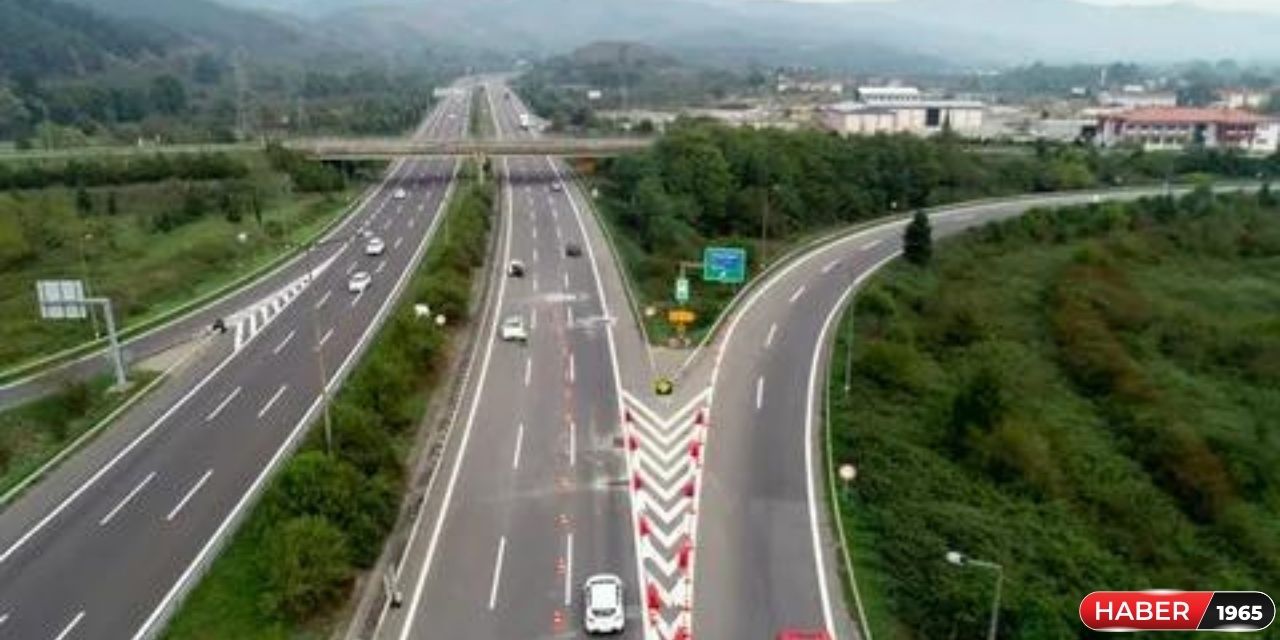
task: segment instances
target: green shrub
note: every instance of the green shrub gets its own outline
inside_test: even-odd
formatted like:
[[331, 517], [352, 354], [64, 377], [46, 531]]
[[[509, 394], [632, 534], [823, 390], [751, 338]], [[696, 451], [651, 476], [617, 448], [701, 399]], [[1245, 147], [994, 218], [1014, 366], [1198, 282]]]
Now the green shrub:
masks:
[[346, 538], [340, 529], [323, 517], [305, 516], [285, 520], [272, 527], [263, 540], [259, 562], [264, 568], [263, 607], [271, 615], [277, 615], [296, 621], [302, 621], [335, 605], [344, 598], [354, 573]]

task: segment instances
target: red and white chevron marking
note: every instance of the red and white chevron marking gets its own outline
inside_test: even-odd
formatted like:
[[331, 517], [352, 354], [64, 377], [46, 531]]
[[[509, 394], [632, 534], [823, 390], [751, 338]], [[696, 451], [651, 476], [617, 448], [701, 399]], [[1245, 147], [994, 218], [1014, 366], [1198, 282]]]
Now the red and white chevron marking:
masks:
[[706, 435], [709, 391], [702, 393], [669, 417], [664, 418], [631, 394], [624, 392], [624, 430], [637, 541], [640, 587], [648, 640], [689, 640], [692, 615], [693, 565], [696, 547], [696, 506], [703, 465], [703, 447]]

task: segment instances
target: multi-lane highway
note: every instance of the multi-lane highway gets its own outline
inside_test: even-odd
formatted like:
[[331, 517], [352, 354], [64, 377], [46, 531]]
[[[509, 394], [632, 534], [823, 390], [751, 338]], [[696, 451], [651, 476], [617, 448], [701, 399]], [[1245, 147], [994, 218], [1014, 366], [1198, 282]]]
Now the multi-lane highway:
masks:
[[[267, 477], [318, 415], [322, 400], [320, 364], [324, 361], [332, 390], [371, 338], [425, 250], [451, 186], [455, 160], [410, 160], [396, 163], [373, 194], [304, 259], [295, 262], [261, 284], [218, 305], [215, 313], [230, 318], [233, 328], [203, 354], [211, 364], [177, 400], [127, 438], [103, 438], [78, 458], [96, 461], [92, 469], [69, 463], [8, 508], [0, 522], [0, 637], [29, 639], [126, 638], [154, 635], [261, 489]], [[417, 135], [448, 138], [464, 136], [470, 100], [465, 90], [440, 102]], [[379, 256], [366, 256], [362, 228], [385, 239], [386, 252]], [[348, 291], [349, 276], [359, 270], [372, 274], [372, 285], [360, 295]]]
[[[494, 261], [497, 294], [483, 332], [475, 376], [457, 423], [451, 429], [449, 462], [438, 469], [399, 577], [407, 602], [383, 621], [381, 638], [531, 638], [561, 636], [580, 630], [581, 582], [593, 573], [619, 574], [628, 585], [636, 585], [626, 464], [619, 438], [619, 392], [610, 300], [604, 295], [598, 251], [587, 237], [588, 220], [576, 188], [563, 180], [561, 167], [543, 156], [493, 159], [494, 169], [502, 181], [499, 259]], [[495, 81], [486, 90], [500, 137], [528, 136], [518, 125], [518, 114], [525, 112], [520, 100]], [[496, 325], [513, 314], [524, 318], [529, 334], [527, 343], [500, 341]], [[524, 276], [510, 277], [501, 271], [514, 260], [525, 264]], [[625, 637], [641, 637], [641, 621], [631, 616]], [[581, 255], [569, 255], [572, 244], [582, 248]]]

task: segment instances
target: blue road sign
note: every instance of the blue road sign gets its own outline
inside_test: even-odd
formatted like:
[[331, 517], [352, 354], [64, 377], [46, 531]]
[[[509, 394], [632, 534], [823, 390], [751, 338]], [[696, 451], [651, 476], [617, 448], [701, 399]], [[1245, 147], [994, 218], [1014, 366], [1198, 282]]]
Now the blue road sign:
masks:
[[727, 247], [708, 247], [704, 250], [703, 263], [703, 280], [709, 282], [716, 282], [730, 284], [739, 284], [744, 282], [746, 278], [746, 249]]

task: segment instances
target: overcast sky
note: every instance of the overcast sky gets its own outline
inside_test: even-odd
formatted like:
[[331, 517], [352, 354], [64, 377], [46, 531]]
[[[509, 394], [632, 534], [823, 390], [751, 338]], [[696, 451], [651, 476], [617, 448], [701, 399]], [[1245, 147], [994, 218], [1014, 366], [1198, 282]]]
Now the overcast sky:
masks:
[[[1179, 0], [1183, 2], [1211, 9], [1263, 11], [1273, 13], [1280, 13], [1280, 0]], [[1170, 4], [1171, 0], [1081, 0], [1092, 4], [1115, 5], [1155, 5]], [[884, 1], [882, 0], [792, 0], [802, 2], [839, 2], [862, 1]]]

